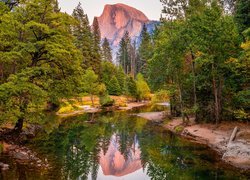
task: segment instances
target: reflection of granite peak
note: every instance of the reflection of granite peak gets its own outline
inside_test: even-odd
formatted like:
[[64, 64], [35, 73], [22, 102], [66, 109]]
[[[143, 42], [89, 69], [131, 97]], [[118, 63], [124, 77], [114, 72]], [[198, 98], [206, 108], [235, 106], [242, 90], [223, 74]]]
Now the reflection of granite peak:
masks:
[[103, 174], [107, 176], [110, 175], [118, 177], [124, 176], [132, 173], [142, 168], [140, 157], [141, 151], [140, 153], [140, 149], [136, 146], [135, 145], [134, 150], [131, 149], [128, 156], [127, 160], [126, 161], [123, 155], [122, 155], [118, 149], [119, 147], [115, 136], [111, 137], [111, 142], [108, 150], [105, 156], [103, 152], [101, 152], [100, 160], [100, 164], [102, 168]]

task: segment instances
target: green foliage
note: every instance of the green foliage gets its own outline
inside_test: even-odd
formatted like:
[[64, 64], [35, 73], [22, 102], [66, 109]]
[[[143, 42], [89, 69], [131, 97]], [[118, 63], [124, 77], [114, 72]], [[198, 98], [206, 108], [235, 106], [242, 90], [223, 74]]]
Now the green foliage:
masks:
[[118, 67], [116, 73], [116, 77], [120, 86], [122, 94], [123, 93], [126, 91], [126, 86], [125, 88], [126, 84], [126, 76], [124, 72], [121, 67]]
[[62, 108], [61, 106], [58, 112], [59, 114], [63, 114], [72, 112], [80, 109], [72, 104], [73, 103], [68, 102], [64, 102], [63, 104], [62, 102]]
[[154, 94], [154, 95], [152, 99], [152, 101], [156, 103], [161, 102], [168, 102], [169, 100], [169, 98], [170, 92], [166, 90], [162, 90], [162, 89], [158, 91]]
[[117, 59], [120, 67], [122, 67], [122, 68], [126, 75], [132, 74], [130, 75], [134, 76], [135, 75], [136, 65], [136, 53], [135, 42], [131, 44], [131, 40], [128, 32], [126, 31], [124, 35], [119, 44], [119, 47], [117, 55]]
[[136, 78], [136, 82], [137, 94], [139, 100], [143, 100], [151, 98], [150, 97], [150, 89], [147, 83], [144, 79], [143, 75], [139, 73]]
[[118, 96], [122, 94], [122, 91], [118, 81], [116, 77], [114, 75], [109, 82], [109, 84], [108, 88], [107, 88], [110, 95], [118, 95]]
[[[41, 111], [45, 108], [46, 102], [48, 95], [48, 93], [39, 86], [40, 79], [33, 77], [37, 77], [37, 75], [41, 75], [45, 73], [45, 71], [39, 68], [34, 69], [27, 69], [21, 73], [14, 75], [10, 76], [7, 82], [0, 85], [0, 111], [1, 115], [0, 119], [1, 123], [8, 122], [15, 122], [19, 119], [26, 119], [31, 121], [30, 116], [35, 112]], [[31, 81], [32, 78], [32, 83]]]
[[237, 24], [237, 26], [240, 32], [241, 33], [245, 30], [250, 27], [250, 13], [249, 15], [250, 7], [250, 0], [237, 0], [236, 2], [235, 15], [234, 17]]
[[22, 128], [22, 120], [31, 121], [33, 112], [41, 110], [45, 108], [48, 101], [56, 105], [63, 98], [72, 97], [78, 93], [82, 71], [80, 64], [80, 53], [73, 43], [74, 38], [71, 34], [70, 30], [75, 21], [72, 17], [59, 11], [56, 7], [58, 5], [56, 1], [30, 0], [32, 1], [20, 1], [18, 6], [14, 10], [6, 12], [1, 7], [0, 14], [0, 69], [1, 73], [0, 82], [1, 96], [0, 107], [3, 119], [10, 121], [20, 120], [19, 128]]
[[113, 106], [115, 102], [114, 101], [106, 92], [104, 95], [100, 96], [100, 103], [102, 107], [106, 107]]
[[[149, 63], [149, 79], [150, 85], [154, 90], [163, 89], [170, 90], [171, 113], [174, 115], [182, 115], [184, 119], [185, 114], [194, 114], [197, 120], [206, 120], [219, 122], [220, 119], [231, 117], [231, 119], [235, 119], [234, 111], [240, 111], [242, 107], [245, 113], [249, 112], [243, 99], [248, 97], [240, 98], [239, 94], [247, 92], [249, 85], [248, 74], [249, 68], [249, 57], [248, 59], [249, 46], [248, 41], [242, 44], [243, 52], [240, 52], [240, 46], [239, 35], [234, 21], [232, 15], [225, 15], [219, 1], [214, 1], [210, 2], [206, 1], [193, 0], [188, 3], [181, 0], [163, 1], [166, 15], [171, 21], [164, 20], [153, 40], [155, 45], [153, 56]], [[244, 8], [248, 7], [245, 3]], [[178, 6], [175, 6], [177, 2]]]
[[148, 67], [148, 61], [152, 58], [153, 52], [153, 50], [152, 52], [153, 46], [152, 41], [150, 35], [147, 31], [146, 25], [144, 24], [142, 29], [141, 36], [142, 39], [141, 42], [139, 49], [139, 56], [140, 58], [138, 62], [137, 63], [137, 73], [142, 73], [146, 78]]
[[107, 38], [104, 38], [104, 40], [102, 46], [102, 50], [103, 60], [106, 61], [112, 62], [112, 53], [111, 48], [109, 42]]
[[130, 76], [126, 78], [126, 94], [134, 98], [137, 98], [137, 89], [135, 80]]
[[82, 8], [80, 2], [77, 7], [74, 10], [72, 15], [76, 21], [73, 25], [72, 28], [72, 32], [75, 38], [75, 42], [74, 42], [77, 48], [81, 51], [82, 55], [81, 59], [82, 59], [81, 65], [84, 69], [91, 68], [95, 71], [96, 74], [100, 75], [101, 62], [100, 47], [99, 30], [98, 32], [99, 27], [97, 27], [96, 31], [91, 32], [91, 28], [89, 24], [88, 16], [84, 12]]
[[98, 79], [98, 75], [96, 75], [94, 71], [91, 69], [87, 69], [84, 75], [83, 74], [82, 83], [83, 91], [87, 92], [87, 93], [92, 96], [94, 95], [98, 95], [102, 90], [103, 92], [103, 85], [101, 85]]

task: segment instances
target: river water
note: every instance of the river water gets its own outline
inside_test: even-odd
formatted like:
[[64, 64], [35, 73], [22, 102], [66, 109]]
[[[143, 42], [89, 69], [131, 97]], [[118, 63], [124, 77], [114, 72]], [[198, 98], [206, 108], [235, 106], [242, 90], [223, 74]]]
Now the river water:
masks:
[[[217, 179], [247, 179], [247, 176], [242, 175], [239, 171], [221, 162], [216, 154], [205, 146], [193, 143], [175, 135], [154, 123], [135, 116], [131, 116], [131, 113], [149, 111], [143, 108], [128, 112], [112, 112], [96, 114], [87, 114], [60, 120], [55, 117], [48, 117], [45, 130], [28, 144], [29, 148], [36, 152], [42, 161], [49, 164], [49, 168], [40, 168], [36, 167], [31, 164], [20, 164], [14, 161], [9, 157], [1, 156], [0, 159], [6, 163], [10, 164], [10, 169], [1, 173], [0, 179], [47, 180], [81, 179], [98, 180], [143, 180], [152, 179], [156, 180], [179, 179], [187, 180], [200, 179], [206, 179], [210, 180]], [[95, 123], [88, 123], [89, 120], [95, 121]]]

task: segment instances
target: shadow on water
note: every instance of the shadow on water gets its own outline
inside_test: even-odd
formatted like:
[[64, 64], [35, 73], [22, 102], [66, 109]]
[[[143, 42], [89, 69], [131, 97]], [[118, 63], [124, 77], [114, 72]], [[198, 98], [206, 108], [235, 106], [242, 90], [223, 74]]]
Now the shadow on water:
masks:
[[[51, 127], [51, 123], [48, 123], [47, 129], [32, 141], [28, 146], [37, 153], [43, 161], [49, 162], [49, 168], [45, 169], [31, 168], [33, 166], [17, 164], [9, 157], [2, 155], [0, 160], [11, 165], [10, 170], [1, 173], [1, 179], [29, 179], [33, 180], [46, 179], [94, 179], [126, 179], [131, 180], [138, 179], [156, 179], [154, 180], [176, 179], [247, 179], [247, 177], [242, 175], [234, 169], [227, 166], [218, 160], [216, 154], [204, 146], [192, 143], [182, 139], [172, 133], [141, 118], [130, 116], [125, 112], [109, 112], [92, 115], [83, 115], [65, 119], [55, 127]], [[147, 112], [147, 108], [133, 110], [136, 112]], [[90, 119], [96, 123], [87, 123]]]

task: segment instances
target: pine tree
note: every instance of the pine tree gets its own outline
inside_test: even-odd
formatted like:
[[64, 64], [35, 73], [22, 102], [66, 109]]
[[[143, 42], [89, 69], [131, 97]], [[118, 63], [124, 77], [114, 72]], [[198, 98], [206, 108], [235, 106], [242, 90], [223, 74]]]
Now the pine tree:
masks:
[[114, 76], [113, 76], [110, 81], [109, 83], [108, 90], [109, 94], [112, 95], [121, 95], [122, 93], [119, 83], [116, 77]]
[[144, 23], [141, 34], [141, 38], [142, 40], [139, 48], [139, 52], [140, 60], [137, 64], [139, 72], [137, 73], [141, 73], [145, 76], [147, 75], [148, 63], [149, 59], [152, 58], [153, 53], [152, 52], [153, 47], [150, 35], [147, 31], [147, 28], [145, 24]]
[[93, 29], [94, 41], [96, 46], [100, 47], [101, 38], [101, 34], [99, 26], [99, 23], [97, 17], [94, 17], [93, 24]]
[[133, 77], [129, 76], [128, 78], [127, 76], [126, 82], [126, 86], [127, 92], [126, 94], [132, 97], [136, 98], [137, 96], [137, 90], [136, 83]]
[[98, 19], [95, 17], [93, 21], [92, 30], [93, 38], [94, 42], [93, 46], [94, 44], [92, 51], [92, 57], [94, 60], [95, 66], [92, 68], [99, 74], [100, 74], [101, 58], [101, 49], [100, 45], [101, 41], [101, 35], [99, 25]]
[[126, 31], [124, 35], [119, 44], [118, 57], [118, 62], [119, 64], [123, 69], [125, 73], [126, 74], [130, 74], [131, 72], [131, 59], [129, 51], [131, 44], [131, 42], [128, 31]]
[[250, 8], [250, 0], [237, 0], [236, 3], [236, 7], [235, 16], [234, 16], [239, 30], [241, 34], [244, 30], [245, 30], [250, 27], [250, 14], [249, 16]]
[[121, 67], [118, 67], [116, 74], [116, 77], [119, 83], [121, 90], [122, 94], [123, 93], [127, 90], [125, 90], [126, 79], [126, 75]]
[[91, 29], [89, 23], [88, 17], [87, 16], [84, 12], [83, 8], [81, 7], [81, 3], [79, 3], [77, 7], [73, 10], [73, 12], [72, 16], [77, 20], [77, 22], [72, 28], [72, 32], [75, 38], [75, 44], [78, 49], [82, 52], [82, 67], [85, 69], [92, 67], [93, 69], [94, 63], [93, 65], [91, 53], [93, 44], [93, 38], [91, 33]]
[[107, 38], [104, 38], [104, 41], [102, 45], [102, 50], [103, 60], [106, 61], [112, 62], [112, 54], [110, 45]]
[[75, 45], [81, 50], [82, 54], [82, 66], [84, 69], [91, 68], [95, 71], [95, 73], [99, 75], [100, 73], [101, 60], [99, 43], [96, 43], [96, 38], [94, 34], [92, 34], [90, 25], [89, 24], [88, 16], [84, 13], [82, 6], [81, 8], [81, 3], [79, 3], [77, 7], [74, 10], [72, 16], [79, 22], [73, 26], [72, 29], [73, 34], [76, 40]]

